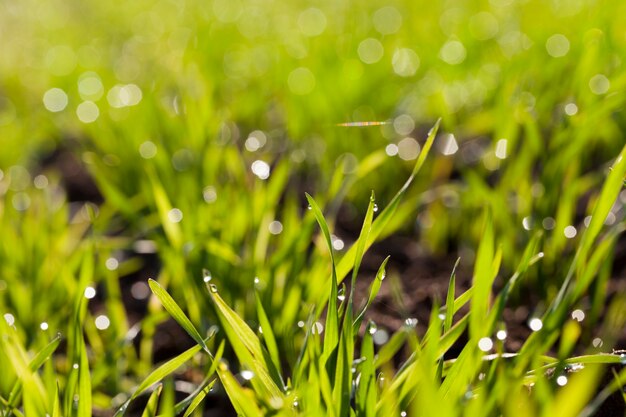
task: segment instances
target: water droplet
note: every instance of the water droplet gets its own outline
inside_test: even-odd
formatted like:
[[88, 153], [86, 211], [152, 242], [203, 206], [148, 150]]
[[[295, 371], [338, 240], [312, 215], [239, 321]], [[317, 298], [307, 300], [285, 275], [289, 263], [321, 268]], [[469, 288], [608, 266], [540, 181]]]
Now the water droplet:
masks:
[[6, 313], [5, 315], [4, 313], [4, 318], [7, 323], [9, 326], [13, 326], [15, 322], [15, 318], [12, 314], [8, 313]]
[[377, 212], [379, 209], [378, 205], [376, 204], [374, 204], [373, 209], [374, 212]]
[[307, 207], [307, 210], [312, 210], [312, 205], [309, 204]]
[[532, 318], [529, 322], [529, 326], [531, 330], [536, 331], [540, 331], [543, 326], [541, 319], [537, 318]]
[[96, 294], [96, 290], [93, 287], [89, 286], [84, 290], [84, 294], [85, 298], [89, 299], [93, 299], [94, 298]]
[[320, 322], [316, 322], [312, 325], [312, 329], [311, 329], [313, 334], [320, 334], [323, 332], [324, 328], [323, 324]]
[[568, 380], [568, 378], [564, 375], [560, 375], [556, 380], [557, 385], [561, 386], [565, 386], [567, 384]]
[[401, 417], [405, 417], [407, 416], [407, 412], [405, 411], [401, 411], [400, 414]]
[[305, 322], [301, 320], [297, 322], [297, 326], [300, 328], [303, 328], [305, 324]]
[[602, 339], [598, 337], [599, 338], [595, 338], [592, 340], [592, 344], [595, 348], [599, 348], [603, 346], [603, 341]]
[[209, 288], [210, 292], [215, 293], [219, 292], [218, 291], [218, 290], [217, 286], [213, 284], [209, 284]]
[[345, 285], [341, 285], [343, 286], [339, 288], [337, 297], [340, 302], [342, 302], [344, 301], [346, 297], [345, 292], [346, 294], [346, 290]]
[[206, 284], [207, 283], [212, 280], [212, 276], [211, 272], [207, 269], [203, 269], [202, 274], [203, 272], [203, 280]]
[[478, 345], [479, 349], [484, 352], [486, 352], [490, 351], [493, 347], [493, 341], [488, 337], [484, 337], [479, 340]]
[[295, 398], [294, 399], [292, 403], [293, 407], [296, 408], [299, 406], [299, 402], [297, 397]]
[[43, 322], [40, 324], [40, 328], [43, 332], [44, 331], [48, 330], [49, 326], [47, 322]]
[[416, 327], [418, 323], [418, 319], [416, 318], [408, 318], [406, 319], [405, 320], [405, 326], [409, 327], [414, 328]]
[[507, 332], [504, 330], [499, 330], [496, 334], [496, 338], [501, 341], [505, 340], [507, 337]]
[[110, 324], [110, 319], [105, 315], [99, 315], [95, 320], [95, 324], [96, 328], [100, 330], [104, 330], [108, 329], [111, 323]]
[[79, 364], [78, 363], [74, 363], [72, 367], [74, 368], [72, 369], [77, 369], [79, 368]]
[[389, 333], [384, 329], [378, 329], [373, 336], [373, 343], [379, 346], [383, 345], [388, 342], [389, 338]]
[[368, 323], [367, 330], [370, 335], [374, 335], [377, 331], [378, 329], [376, 323], [372, 321], [371, 321]]
[[581, 310], [579, 309], [575, 309], [571, 314], [572, 319], [577, 320], [575, 321], [581, 322], [583, 321], [585, 317], [585, 313]]
[[252, 379], [255, 375], [254, 372], [253, 372], [249, 370], [242, 370], [240, 374], [243, 379], [248, 381]]

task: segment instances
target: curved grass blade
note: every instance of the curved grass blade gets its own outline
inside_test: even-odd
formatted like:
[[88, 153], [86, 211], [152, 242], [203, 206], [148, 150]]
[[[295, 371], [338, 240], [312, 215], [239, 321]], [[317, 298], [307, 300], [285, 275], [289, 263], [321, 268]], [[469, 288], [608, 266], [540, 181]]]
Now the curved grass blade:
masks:
[[204, 340], [188, 318], [179, 306], [169, 294], [161, 286], [158, 282], [149, 278], [148, 283], [151, 290], [160, 301], [169, 314], [179, 323], [198, 345], [200, 345], [207, 353], [211, 354]]
[[370, 285], [368, 299], [365, 306], [362, 309], [355, 320], [354, 325], [355, 331], [358, 331], [360, 325], [367, 310], [371, 305], [373, 301], [376, 297], [380, 289], [386, 274], [385, 268], [391, 256], [387, 256], [382, 263], [377, 272], [375, 278]]
[[151, 394], [146, 405], [142, 414], [142, 417], [156, 417], [157, 410], [158, 404], [158, 400], [163, 387], [163, 384], [158, 384]]
[[183, 415], [183, 417], [187, 417], [191, 415], [204, 399], [206, 396], [212, 389], [218, 379], [214, 379], [207, 383], [200, 386], [198, 391], [197, 389], [191, 396], [192, 400], [187, 409]]
[[255, 291], [255, 297], [257, 309], [257, 314], [263, 334], [263, 338], [268, 351], [273, 363], [279, 374], [282, 374], [278, 348], [272, 327], [260, 299], [259, 295]]
[[[410, 176], [388, 205], [383, 210], [373, 223], [368, 239], [365, 246], [365, 251], [372, 245], [381, 234], [393, 216], [400, 202], [418, 173], [422, 167], [431, 148], [440, 125], [441, 120], [439, 118], [428, 134], [426, 141], [420, 153]], [[350, 271], [354, 264], [357, 253], [357, 248], [353, 245], [348, 251], [338, 264], [336, 273], [339, 281], [343, 280]]]
[[339, 340], [338, 316], [337, 303], [338, 284], [333, 249], [329, 228], [319, 207], [313, 198], [309, 194], [305, 194], [312, 211], [321, 229], [330, 253], [331, 261], [331, 287], [327, 305], [327, 309], [325, 333], [323, 348], [323, 353], [327, 359], [337, 347]]
[[131, 396], [120, 408], [115, 415], [117, 417], [124, 415], [129, 403], [143, 393], [151, 386], [169, 375], [189, 360], [203, 348], [199, 345], [196, 345], [165, 363], [148, 375]]

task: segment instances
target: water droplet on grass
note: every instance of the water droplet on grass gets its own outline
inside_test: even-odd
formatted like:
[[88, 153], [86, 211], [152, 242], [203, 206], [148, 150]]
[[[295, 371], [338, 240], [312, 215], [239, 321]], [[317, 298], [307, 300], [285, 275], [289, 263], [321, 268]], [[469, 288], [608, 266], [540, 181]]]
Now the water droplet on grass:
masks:
[[585, 313], [581, 310], [579, 309], [575, 309], [571, 314], [572, 319], [577, 320], [575, 321], [581, 322], [583, 321], [585, 317]]
[[408, 318], [406, 319], [405, 320], [405, 326], [409, 327], [414, 328], [416, 327], [418, 323], [418, 319], [416, 318]]
[[213, 284], [209, 284], [209, 288], [210, 292], [215, 293], [219, 292], [218, 291], [218, 290], [217, 286]]
[[379, 209], [378, 205], [376, 204], [374, 204], [373, 209], [374, 212], [377, 212]]
[[567, 384], [568, 380], [568, 378], [564, 375], [560, 375], [556, 380], [557, 385], [561, 386], [565, 386]]
[[599, 348], [603, 346], [603, 340], [600, 338], [594, 338], [592, 342], [592, 344], [595, 348]]
[[96, 290], [93, 287], [89, 286], [84, 290], [84, 294], [85, 298], [89, 299], [93, 299], [94, 298], [96, 294]]
[[486, 352], [490, 351], [493, 347], [493, 341], [488, 337], [484, 337], [479, 340], [478, 345], [479, 349], [484, 352]]
[[40, 328], [43, 332], [44, 331], [48, 330], [49, 326], [47, 322], [43, 322], [40, 324]]
[[534, 318], [529, 321], [529, 326], [531, 330], [536, 331], [540, 331], [543, 326], [542, 320], [538, 318]]
[[377, 331], [378, 329], [376, 323], [372, 321], [371, 321], [368, 323], [367, 330], [370, 335], [374, 335]]
[[344, 301], [346, 297], [345, 293], [346, 293], [345, 285], [341, 285], [343, 286], [339, 288], [337, 297], [340, 302], [342, 302]]
[[311, 329], [313, 334], [320, 334], [324, 331], [324, 327], [322, 323], [318, 322], [315, 322], [312, 327], [312, 329]]
[[206, 284], [207, 283], [212, 280], [212, 276], [211, 272], [207, 269], [203, 269], [202, 274], [203, 272], [203, 280]]
[[12, 314], [8, 313], [6, 313], [5, 315], [4, 313], [4, 318], [7, 323], [9, 326], [13, 326], [15, 322], [15, 318]]
[[253, 371], [247, 370], [242, 370], [240, 374], [243, 379], [248, 381], [252, 379], [255, 375]]
[[504, 341], [507, 337], [507, 332], [504, 330], [499, 330], [496, 334], [496, 338], [501, 341]]

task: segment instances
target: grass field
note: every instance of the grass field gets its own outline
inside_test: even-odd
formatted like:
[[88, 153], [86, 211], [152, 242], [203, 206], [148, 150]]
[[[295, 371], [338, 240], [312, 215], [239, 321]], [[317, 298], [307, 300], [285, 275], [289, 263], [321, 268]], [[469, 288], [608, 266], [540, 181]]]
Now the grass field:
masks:
[[626, 7], [619, 1], [567, 0], [386, 1], [180, 0], [120, 2], [26, 0], [0, 3], [0, 315], [0, 416], [356, 416], [624, 416], [626, 298], [624, 294], [625, 114]]

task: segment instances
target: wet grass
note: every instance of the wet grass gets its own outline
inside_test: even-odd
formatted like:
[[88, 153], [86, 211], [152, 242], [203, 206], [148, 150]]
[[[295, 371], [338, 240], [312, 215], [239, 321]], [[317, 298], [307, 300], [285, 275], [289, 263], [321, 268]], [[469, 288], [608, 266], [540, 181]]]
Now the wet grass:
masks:
[[[608, 289], [617, 280], [624, 213], [623, 110], [623, 5], [617, 1], [603, 7], [587, 1], [501, 1], [416, 5], [408, 1], [356, 5], [346, 0], [309, 4], [224, 1], [82, 2], [29, 0], [0, 6], [0, 303], [0, 416], [201, 415], [226, 396], [238, 415], [563, 415], [595, 415], [608, 397], [621, 395], [626, 377], [622, 368], [626, 299]], [[378, 327], [369, 317], [380, 290], [415, 277], [399, 276], [400, 265], [392, 256], [372, 268], [371, 249], [401, 234], [426, 254], [445, 254], [473, 276], [468, 290], [457, 291], [453, 261], [447, 298], [433, 301], [431, 318], [418, 329], [416, 317], [404, 317], [406, 326], [395, 331]], [[514, 351], [507, 351], [507, 311], [514, 305], [527, 307], [530, 336]], [[369, 279], [368, 293], [361, 299], [351, 290]]]

